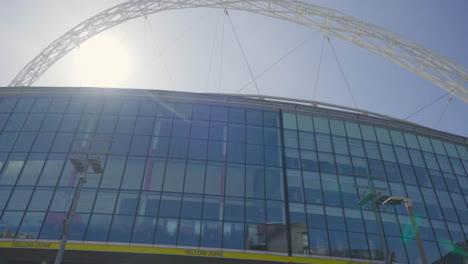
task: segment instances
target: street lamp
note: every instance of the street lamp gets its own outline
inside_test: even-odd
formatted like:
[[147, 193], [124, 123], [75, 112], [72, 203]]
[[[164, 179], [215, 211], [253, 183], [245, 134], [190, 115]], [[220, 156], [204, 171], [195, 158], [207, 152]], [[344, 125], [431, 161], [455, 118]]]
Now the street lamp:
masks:
[[419, 250], [422, 261], [423, 264], [427, 264], [427, 258], [425, 252], [419, 232], [413, 210], [413, 203], [411, 199], [403, 197], [397, 196], [389, 196], [386, 200], [382, 202], [382, 204], [389, 205], [399, 205], [403, 203], [405, 204], [412, 226], [414, 233], [415, 231], [415, 236], [418, 249]]
[[[90, 146], [89, 150], [85, 153], [87, 158], [83, 158], [82, 152], [77, 152], [80, 154], [76, 157], [69, 158], [76, 172], [80, 175], [76, 191], [72, 201], [71, 207], [67, 215], [66, 220], [64, 218], [61, 244], [54, 263], [57, 264], [61, 264], [65, 248], [68, 238], [72, 220], [76, 210], [83, 185], [86, 181], [86, 177], [88, 173], [88, 167], [91, 166], [94, 174], [101, 174], [103, 170], [100, 164], [100, 158], [97, 152], [93, 152], [94, 142], [99, 141], [111, 141], [108, 139], [75, 139], [75, 141], [90, 141]], [[95, 159], [90, 157], [95, 153]]]

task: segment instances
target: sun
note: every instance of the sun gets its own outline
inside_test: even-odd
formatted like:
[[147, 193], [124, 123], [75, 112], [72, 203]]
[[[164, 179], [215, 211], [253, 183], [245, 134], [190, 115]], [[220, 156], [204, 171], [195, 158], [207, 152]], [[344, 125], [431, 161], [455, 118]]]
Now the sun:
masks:
[[96, 36], [82, 44], [76, 54], [76, 65], [78, 69], [77, 75], [79, 76], [81, 86], [115, 87], [122, 87], [124, 83], [129, 77], [131, 68], [129, 55], [125, 47], [121, 44], [119, 40], [109, 36]]

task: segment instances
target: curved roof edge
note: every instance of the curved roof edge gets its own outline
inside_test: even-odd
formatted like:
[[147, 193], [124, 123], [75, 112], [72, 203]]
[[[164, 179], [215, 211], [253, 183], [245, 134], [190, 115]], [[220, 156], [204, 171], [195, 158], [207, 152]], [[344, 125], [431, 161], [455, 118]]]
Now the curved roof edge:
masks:
[[[93, 94], [100, 95], [120, 95], [142, 97], [146, 97], [150, 95], [157, 95], [169, 99], [176, 99], [187, 101], [187, 96], [195, 96], [197, 100], [203, 100], [212, 103], [231, 103], [243, 106], [248, 106], [256, 108], [280, 109], [302, 113], [306, 113], [329, 118], [334, 118], [346, 121], [351, 121], [397, 129], [410, 132], [452, 141], [466, 145], [468, 145], [468, 137], [454, 134], [430, 128], [405, 120], [382, 114], [376, 113], [371, 111], [316, 101], [275, 96], [248, 94], [206, 93], [180, 91], [162, 90], [158, 90], [134, 88], [113, 88], [91, 87], [59, 87], [36, 86], [32, 87], [4, 87], [0, 89], [0, 96], [37, 95], [84, 95], [88, 96]], [[261, 101], [261, 106], [257, 103]]]

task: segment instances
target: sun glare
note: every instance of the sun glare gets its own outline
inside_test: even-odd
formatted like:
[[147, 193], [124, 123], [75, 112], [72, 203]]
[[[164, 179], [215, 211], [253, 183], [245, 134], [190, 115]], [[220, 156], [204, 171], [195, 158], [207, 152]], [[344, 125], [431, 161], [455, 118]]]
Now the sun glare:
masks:
[[129, 55], [125, 47], [118, 40], [108, 36], [97, 36], [82, 44], [77, 53], [76, 63], [78, 67], [78, 75], [80, 79], [80, 85], [85, 86], [114, 87], [121, 87], [128, 78], [130, 73], [130, 64]]

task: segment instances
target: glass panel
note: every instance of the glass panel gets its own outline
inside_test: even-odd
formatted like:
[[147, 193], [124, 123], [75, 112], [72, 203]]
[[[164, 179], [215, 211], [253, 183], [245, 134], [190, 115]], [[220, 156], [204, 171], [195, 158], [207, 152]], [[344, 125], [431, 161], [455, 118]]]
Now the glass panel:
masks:
[[281, 169], [271, 168], [266, 168], [265, 173], [265, 182], [266, 198], [269, 199], [278, 200], [282, 200], [284, 199], [283, 178], [282, 171]]
[[49, 209], [50, 211], [63, 212], [68, 212], [70, 208], [75, 192], [75, 190], [71, 188], [57, 188], [54, 195], [51, 205]]
[[266, 207], [267, 209], [267, 222], [270, 223], [280, 223], [284, 224], [285, 222], [285, 213], [284, 202], [272, 201], [267, 201]]
[[251, 199], [247, 199], [246, 202], [246, 222], [253, 223], [265, 223], [265, 213], [266, 215], [265, 206], [265, 201], [263, 200]]
[[116, 209], [115, 210], [115, 214], [120, 214], [133, 215], [135, 214], [138, 200], [138, 192], [134, 191], [120, 191], [117, 201]]
[[312, 132], [314, 131], [312, 117], [303, 115], [297, 115], [297, 119], [298, 127], [299, 130], [304, 131]]
[[392, 144], [390, 137], [389, 131], [388, 130], [384, 128], [376, 127], [375, 129], [378, 141], [378, 142], [388, 144]]
[[294, 114], [288, 113], [284, 113], [283, 111], [283, 125], [284, 129], [292, 129], [297, 130], [297, 128], [296, 115]]
[[9, 200], [8, 204], [6, 208], [8, 210], [16, 210], [21, 211], [25, 210], [31, 196], [33, 189], [32, 187], [16, 187], [13, 191]]
[[19, 229], [16, 237], [19, 238], [30, 239], [34, 239], [38, 237], [40, 229], [42, 225], [42, 223], [45, 217], [45, 213], [33, 212], [27, 212], [24, 217], [20, 228]]
[[122, 242], [129, 242], [130, 240], [131, 233], [133, 224], [133, 216], [127, 216], [115, 215], [113, 219], [109, 235], [109, 241]]
[[17, 184], [20, 185], [35, 185], [40, 174], [43, 166], [45, 162], [46, 154], [31, 154], [25, 164], [22, 172]]
[[166, 160], [165, 159], [161, 159], [151, 158], [150, 160], [149, 158], [146, 166], [146, 170], [144, 175], [144, 179], [142, 185], [142, 190], [150, 190], [159, 191], [162, 189], [163, 177], [164, 177]]
[[35, 190], [28, 208], [28, 210], [35, 211], [45, 211], [48, 209], [54, 190], [53, 188], [41, 187], [37, 187]]
[[83, 188], [81, 192], [76, 211], [79, 212], [91, 213], [92, 209], [95, 199], [97, 193], [97, 189], [93, 189]]
[[20, 133], [19, 133], [18, 137], [13, 149], [14, 152], [29, 152], [36, 137], [36, 133], [32, 132], [22, 132]]
[[206, 175], [205, 186], [205, 193], [208, 194], [224, 194], [224, 180], [225, 182], [224, 175], [225, 165], [218, 163], [207, 163]]
[[111, 190], [99, 189], [93, 212], [96, 213], [107, 213], [112, 214], [114, 211], [115, 204], [117, 196], [117, 191]]
[[185, 179], [184, 186], [184, 192], [187, 193], [203, 193], [204, 186], [205, 172], [205, 167], [206, 167], [204, 162], [188, 161], [187, 164]]
[[202, 200], [203, 200], [201, 195], [196, 195], [186, 194], [183, 196], [183, 200], [181, 212], [181, 218], [199, 219], [201, 218], [202, 210], [202, 205], [203, 207]]
[[120, 185], [121, 180], [125, 162], [125, 157], [119, 156], [109, 156], [106, 163], [102, 180], [101, 185], [102, 188], [118, 188]]
[[3, 210], [6, 203], [7, 202], [12, 189], [12, 187], [2, 186], [0, 186], [0, 211]]
[[[279, 114], [278, 112], [266, 111], [263, 112], [264, 118], [264, 123], [263, 121], [264, 126], [269, 127], [280, 127], [280, 123]], [[261, 122], [261, 112], [259, 111], [260, 113], [258, 118], [256, 119], [260, 119]], [[261, 123], [262, 122], [258, 123], [261, 124]]]
[[374, 128], [372, 126], [362, 125], [361, 123], [360, 127], [361, 127], [362, 136], [364, 140], [373, 141], [377, 141], [376, 134], [375, 136]]
[[316, 229], [309, 228], [308, 232], [309, 232], [310, 247], [310, 251], [312, 255], [320, 255], [327, 256], [329, 255], [328, 236], [327, 232], [326, 230]]
[[222, 220], [223, 218], [224, 201], [223, 197], [215, 196], [205, 196], [204, 201], [203, 214], [203, 218], [205, 219], [218, 220]]
[[301, 171], [293, 170], [288, 170], [287, 173], [287, 180], [289, 201], [292, 202], [304, 202], [303, 191], [302, 176]]
[[10, 212], [6, 211], [0, 219], [0, 233], [2, 237], [9, 238], [14, 238], [19, 226], [21, 219], [23, 215], [23, 212]]
[[182, 192], [185, 170], [185, 161], [175, 160], [171, 160], [170, 158], [167, 162], [166, 169], [164, 184], [164, 186], [163, 190], [165, 191]]
[[353, 258], [368, 259], [370, 258], [370, 254], [368, 250], [367, 240], [365, 234], [364, 234], [349, 232], [348, 235], [350, 243], [351, 251], [351, 257]]
[[244, 199], [242, 198], [236, 198], [226, 197], [224, 202], [225, 202], [224, 218], [226, 221], [230, 221], [243, 222], [244, 220]]
[[210, 221], [204, 220], [202, 224], [202, 229], [200, 245], [202, 247], [206, 247], [221, 248], [222, 232], [222, 222], [218, 221]]
[[158, 214], [160, 198], [160, 193], [158, 192], [141, 192], [137, 210], [136, 214], [138, 215], [151, 216], [157, 216]]
[[223, 248], [243, 249], [244, 247], [244, 225], [241, 223], [236, 223], [224, 222], [223, 233]]
[[109, 228], [111, 224], [111, 220], [112, 216], [110, 215], [105, 215], [93, 214], [90, 219], [89, 226], [87, 232], [86, 240], [97, 241], [106, 241]]
[[235, 123], [239, 123], [244, 124], [245, 122], [246, 112], [245, 114], [245, 109], [237, 108], [229, 108], [229, 122]]
[[140, 189], [141, 184], [144, 171], [145, 163], [145, 158], [128, 157], [127, 161], [121, 187], [123, 189], [131, 189], [136, 190]]
[[197, 220], [181, 219], [180, 222], [178, 236], [177, 244], [179, 245], [186, 246], [197, 246], [199, 245], [201, 230], [201, 221]]
[[160, 218], [158, 221], [157, 226], [156, 235], [154, 243], [159, 244], [171, 245], [175, 245], [176, 244], [178, 225], [178, 220], [176, 219], [172, 219]]
[[309, 203], [319, 204], [323, 203], [322, 192], [321, 183], [320, 178], [318, 173], [312, 172], [303, 172], [304, 188], [304, 193], [306, 202]]
[[130, 148], [129, 155], [146, 156], [148, 152], [148, 146], [149, 148], [151, 138], [148, 136], [133, 136], [131, 146], [130, 144]]
[[179, 217], [179, 213], [181, 205], [181, 195], [177, 194], [167, 193], [163, 193], [161, 197], [160, 207], [159, 212], [159, 216], [162, 217]]
[[154, 236], [156, 224], [156, 218], [152, 217], [146, 217], [136, 216], [135, 220], [131, 242], [134, 243], [139, 243], [152, 244]]
[[319, 118], [315, 117], [313, 118], [315, 130], [316, 132], [321, 133], [330, 134], [330, 129], [328, 123], [328, 119], [323, 118]]
[[16, 181], [22, 168], [26, 158], [26, 154], [11, 154], [7, 161], [1, 174], [0, 175], [0, 184], [3, 185], [11, 185], [15, 184]]
[[228, 165], [226, 171], [226, 184], [225, 182], [226, 190], [226, 195], [243, 197], [244, 196], [245, 184], [245, 168], [244, 166], [236, 165]]
[[330, 252], [331, 256], [348, 257], [350, 256], [348, 241], [348, 240], [346, 232], [336, 231], [329, 231], [330, 248]]

